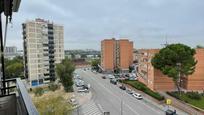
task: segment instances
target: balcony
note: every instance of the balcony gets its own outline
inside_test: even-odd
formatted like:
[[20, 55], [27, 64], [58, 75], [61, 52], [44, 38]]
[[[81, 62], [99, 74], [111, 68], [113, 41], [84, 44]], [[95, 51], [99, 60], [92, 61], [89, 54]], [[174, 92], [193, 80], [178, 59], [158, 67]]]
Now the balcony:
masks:
[[21, 80], [22, 79], [19, 78], [15, 79], [7, 79], [6, 81], [2, 81], [6, 83], [6, 87], [5, 88], [1, 88], [0, 97], [0, 115], [39, 115], [39, 114], [35, 106], [32, 101], [31, 97], [29, 95], [25, 86]]

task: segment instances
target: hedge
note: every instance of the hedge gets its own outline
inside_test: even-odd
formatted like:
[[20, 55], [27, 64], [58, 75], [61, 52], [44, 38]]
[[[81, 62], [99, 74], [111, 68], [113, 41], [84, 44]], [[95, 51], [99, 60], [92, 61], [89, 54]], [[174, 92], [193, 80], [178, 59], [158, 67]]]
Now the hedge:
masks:
[[133, 87], [141, 91], [142, 91], [147, 94], [160, 101], [164, 100], [164, 96], [162, 96], [157, 92], [152, 91], [152, 90], [147, 87], [146, 86], [146, 85], [142, 83], [137, 81], [133, 81], [125, 80], [124, 83], [128, 84]]

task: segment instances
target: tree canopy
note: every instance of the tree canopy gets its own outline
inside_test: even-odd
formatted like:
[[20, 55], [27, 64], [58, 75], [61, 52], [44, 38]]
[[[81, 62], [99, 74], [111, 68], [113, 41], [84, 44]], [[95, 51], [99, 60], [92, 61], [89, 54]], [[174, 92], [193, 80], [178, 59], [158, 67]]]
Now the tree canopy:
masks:
[[23, 71], [24, 73], [23, 58], [19, 56], [17, 57], [15, 57], [15, 58], [11, 60], [5, 59], [5, 74], [6, 78], [15, 78], [19, 77], [24, 78]]
[[181, 81], [180, 82], [180, 77], [184, 77], [189, 75], [193, 73], [195, 70], [195, 66], [197, 62], [194, 57], [195, 53], [195, 49], [193, 49], [183, 44], [171, 44], [160, 50], [159, 53], [157, 53], [151, 61], [153, 66], [157, 69], [161, 70], [161, 72], [169, 77], [173, 78], [173, 80], [175, 83], [179, 91], [179, 85]]
[[95, 59], [91, 61], [92, 70], [93, 69], [95, 69], [97, 72], [99, 69], [98, 65], [100, 64], [100, 59]]
[[73, 75], [73, 71], [74, 73], [75, 68], [74, 64], [67, 58], [66, 58], [59, 64], [57, 64], [56, 69], [57, 74], [60, 80], [60, 81], [64, 87], [64, 89], [66, 92], [73, 91], [72, 84], [73, 86], [73, 79], [72, 81]]

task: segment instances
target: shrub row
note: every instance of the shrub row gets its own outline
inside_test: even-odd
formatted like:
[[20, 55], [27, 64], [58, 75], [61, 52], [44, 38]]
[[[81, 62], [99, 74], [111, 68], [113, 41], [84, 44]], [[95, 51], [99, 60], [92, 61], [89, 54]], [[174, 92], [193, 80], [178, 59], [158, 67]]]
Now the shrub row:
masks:
[[142, 83], [137, 81], [133, 81], [125, 80], [124, 83], [128, 84], [137, 89], [142, 91], [147, 94], [160, 101], [164, 100], [164, 96], [162, 96], [158, 93], [153, 91], [147, 87], [146, 86], [146, 85]]
[[175, 91], [173, 92], [168, 92], [166, 93], [178, 99], [185, 101], [186, 101], [188, 100], [184, 100], [181, 96], [184, 95], [191, 99], [196, 100], [200, 100], [202, 98], [202, 94], [201, 94], [197, 92], [190, 92], [184, 93], [186, 92], [181, 92], [181, 95], [178, 94], [180, 93]]

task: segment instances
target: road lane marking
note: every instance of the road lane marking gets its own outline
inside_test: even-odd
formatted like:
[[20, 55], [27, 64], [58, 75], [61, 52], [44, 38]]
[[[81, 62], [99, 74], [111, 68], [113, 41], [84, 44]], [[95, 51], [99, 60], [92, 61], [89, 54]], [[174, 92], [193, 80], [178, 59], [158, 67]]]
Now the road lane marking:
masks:
[[[99, 75], [94, 74], [91, 72], [80, 71], [81, 74], [83, 74], [83, 73], [87, 75], [88, 77], [89, 75], [89, 78], [93, 80], [93, 81], [98, 83], [98, 85], [100, 85], [102, 87], [113, 96], [118, 100], [121, 101], [121, 98], [120, 98], [116, 95], [109, 89], [99, 82], [97, 82], [98, 79], [91, 76], [93, 75], [97, 77], [99, 77]], [[153, 111], [160, 114], [163, 112], [157, 111], [149, 106], [150, 105], [146, 105], [145, 103], [138, 101], [137, 102], [149, 108]], [[128, 109], [129, 109], [133, 112], [138, 115], [140, 113], [136, 112], [135, 111], [135, 110], [127, 104], [124, 103], [123, 105], [128, 107]], [[136, 99], [134, 98], [132, 97], [132, 99]], [[140, 109], [140, 110], [142, 109], [138, 108], [136, 109]], [[123, 93], [125, 92], [120, 92]]]
[[99, 108], [102, 112], [105, 112], [103, 108], [100, 104], [97, 104]]
[[96, 102], [91, 101], [86, 104], [82, 105], [81, 109], [82, 107], [82, 111], [83, 115], [102, 115], [102, 114], [99, 109], [95, 103]]
[[[138, 101], [136, 102], [140, 102], [138, 103], [142, 104], [150, 109], [155, 112], [160, 114], [164, 114], [163, 113], [162, 111], [156, 111], [155, 109], [151, 108], [149, 104], [147, 106], [145, 103]], [[118, 100], [121, 100], [121, 98], [120, 98], [114, 94], [107, 88], [103, 85], [101, 84], [100, 83], [101, 86], [114, 96], [117, 97]], [[96, 79], [94, 78], [92, 79], [92, 77], [90, 77], [92, 80], [96, 81]], [[91, 71], [91, 75], [92, 74], [98, 77], [96, 74], [93, 74]], [[83, 73], [88, 74], [86, 72]], [[122, 91], [121, 93], [123, 93]], [[128, 104], [128, 106], [129, 106], [129, 105]], [[132, 108], [132, 110], [133, 110], [133, 109]]]
[[[110, 90], [100, 83], [97, 84], [100, 85], [102, 87], [108, 92], [116, 98], [118, 98], [116, 99], [120, 101], [122, 99], [120, 98], [110, 91]], [[140, 114], [136, 112], [133, 108], [128, 105], [124, 103], [124, 105], [128, 107], [128, 109], [129, 109], [136, 114], [138, 115]], [[90, 77], [88, 77], [94, 81], [96, 81], [94, 78]], [[88, 74], [84, 72], [86, 75]]]

